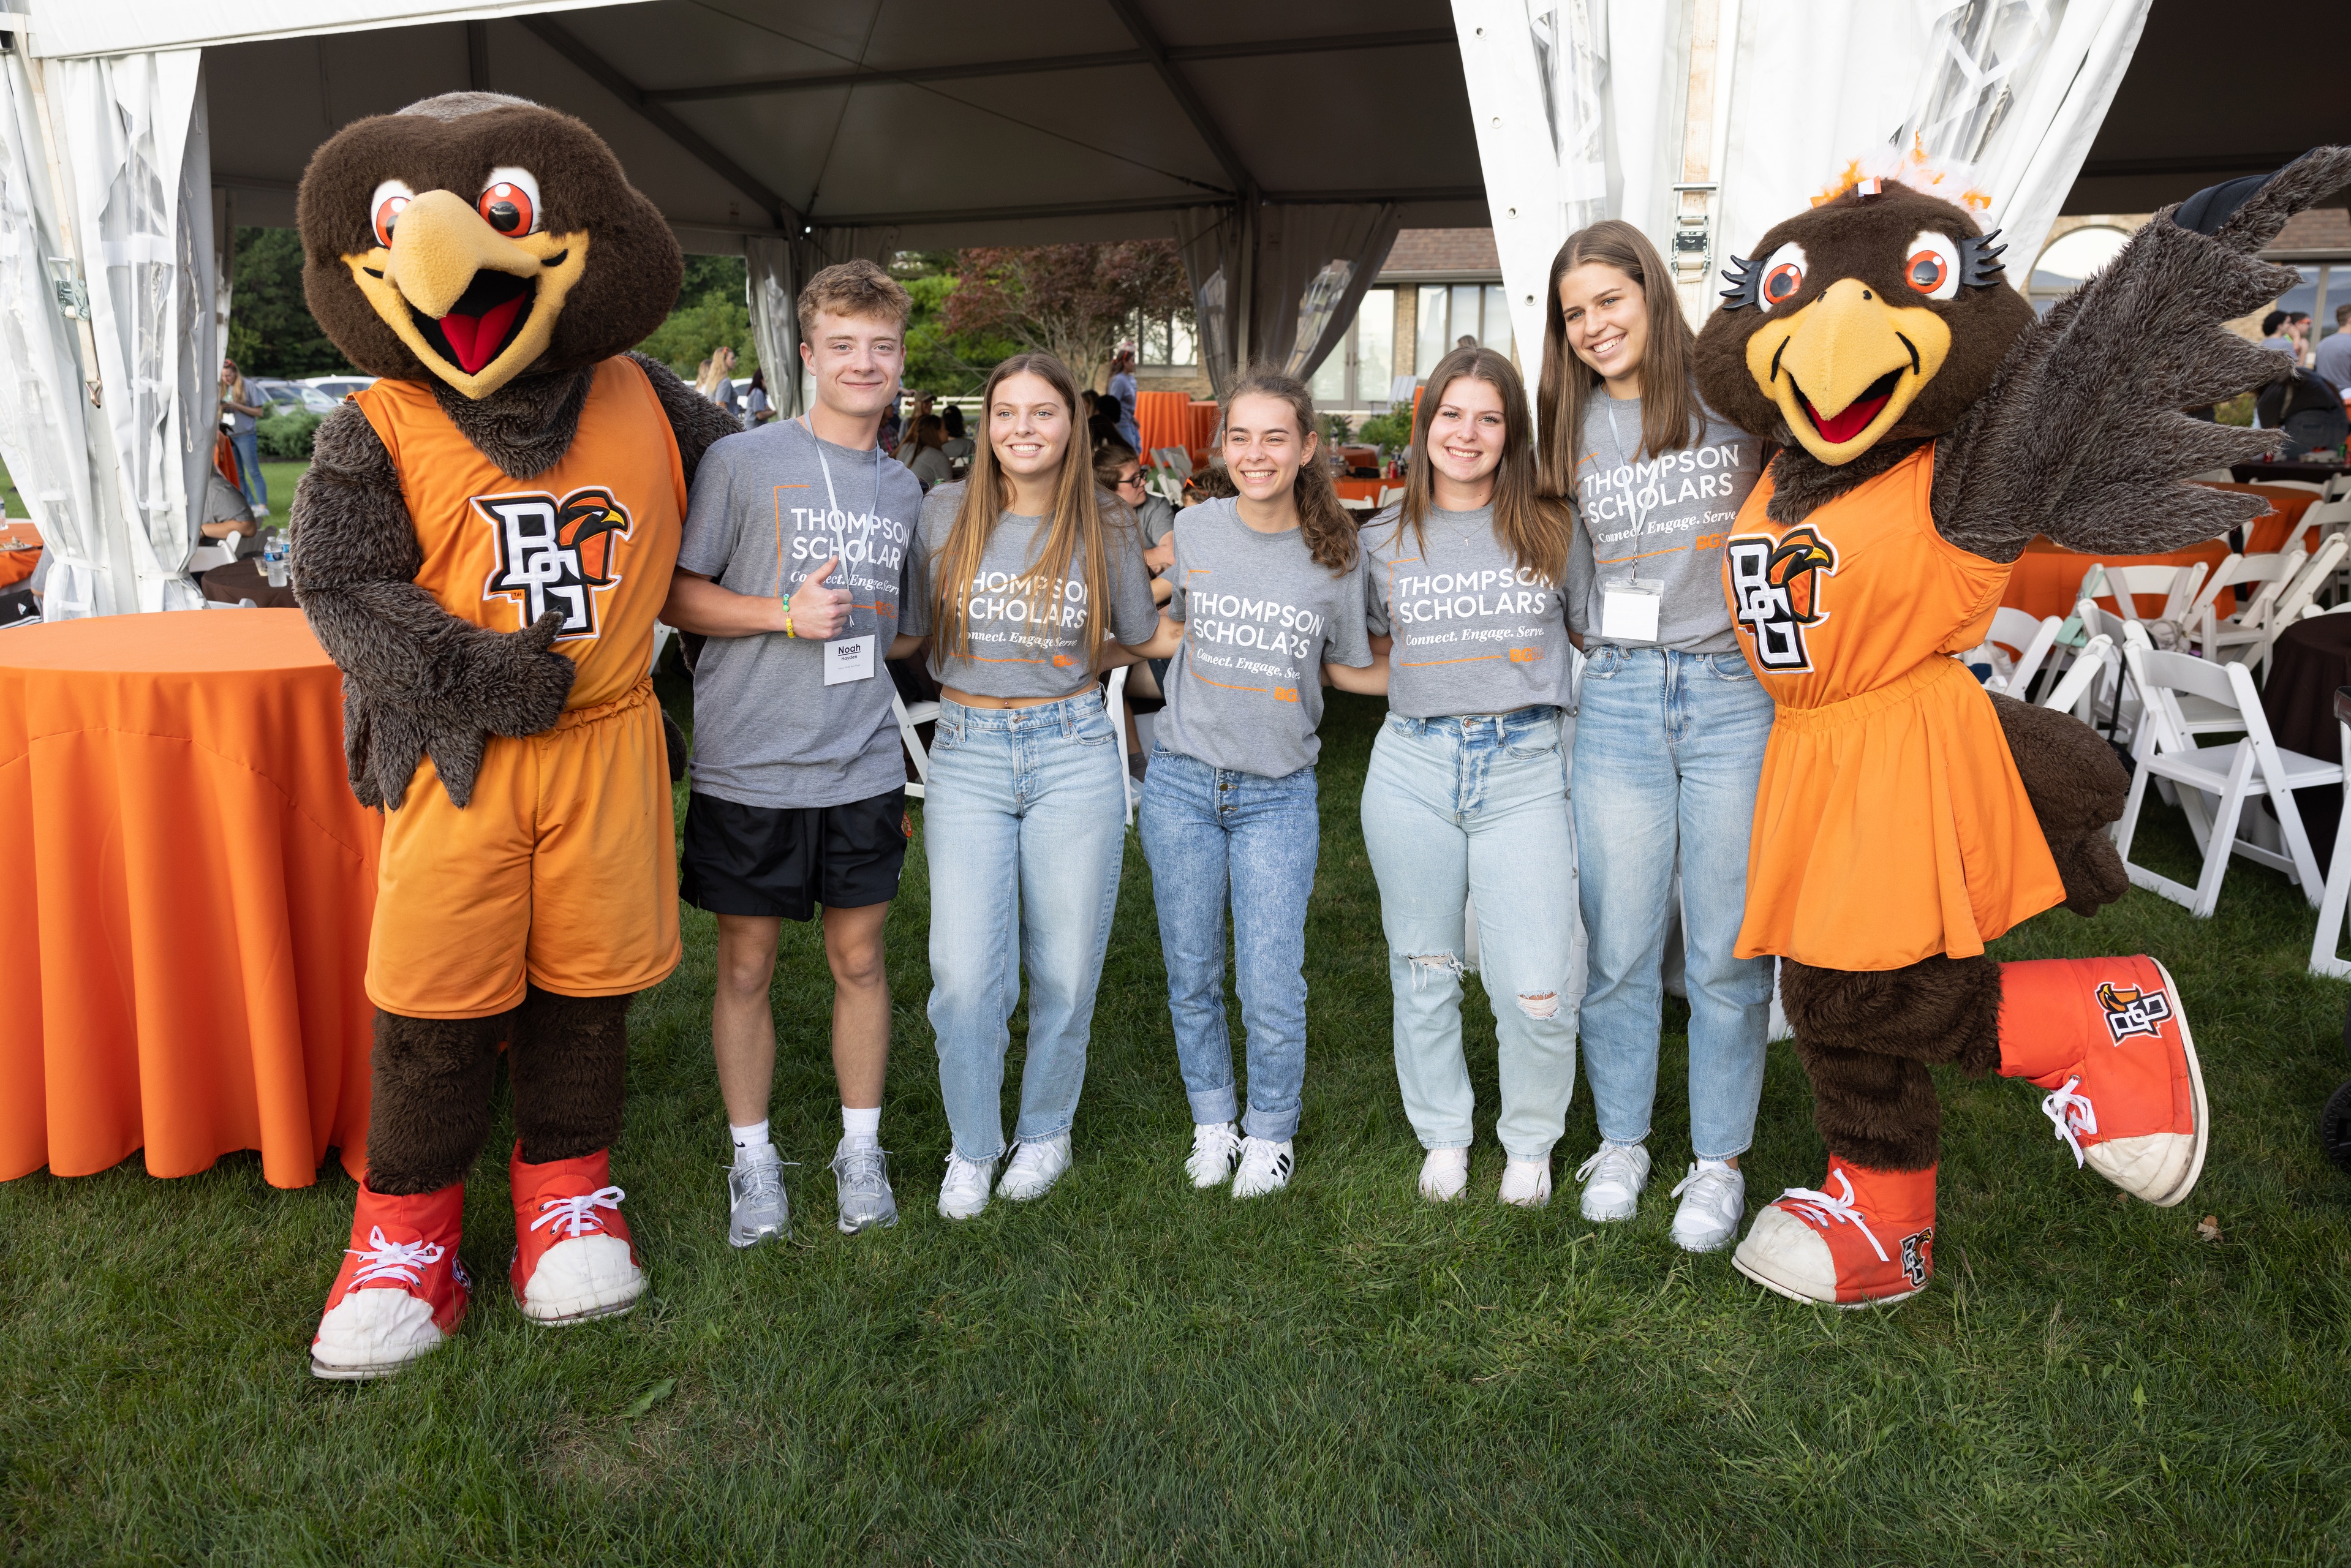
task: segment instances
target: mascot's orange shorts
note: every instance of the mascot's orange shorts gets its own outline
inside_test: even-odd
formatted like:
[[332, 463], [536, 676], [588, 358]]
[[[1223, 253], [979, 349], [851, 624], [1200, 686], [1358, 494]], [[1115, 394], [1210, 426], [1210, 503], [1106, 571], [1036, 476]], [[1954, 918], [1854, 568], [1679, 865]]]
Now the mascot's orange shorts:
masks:
[[520, 1004], [528, 983], [566, 997], [629, 995], [664, 980], [680, 962], [673, 808], [659, 708], [647, 681], [611, 703], [564, 713], [552, 729], [534, 737], [489, 738], [468, 807], [453, 807], [429, 758], [419, 767], [400, 810], [386, 812], [367, 978], [370, 999], [385, 1011], [412, 1017], [455, 1019], [492, 1016]]

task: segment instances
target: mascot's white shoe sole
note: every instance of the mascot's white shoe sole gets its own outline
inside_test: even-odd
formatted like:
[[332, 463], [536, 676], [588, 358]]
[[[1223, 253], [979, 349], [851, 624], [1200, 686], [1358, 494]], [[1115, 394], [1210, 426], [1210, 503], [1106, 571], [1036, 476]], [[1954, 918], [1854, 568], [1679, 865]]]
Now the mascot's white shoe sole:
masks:
[[562, 1327], [622, 1314], [631, 1311], [647, 1289], [643, 1271], [632, 1261], [629, 1242], [606, 1233], [560, 1241], [544, 1253], [518, 1301], [524, 1315], [543, 1326]]
[[1855, 1310], [1893, 1304], [1919, 1292], [1914, 1290], [1864, 1301], [1842, 1301], [1837, 1299], [1837, 1270], [1828, 1245], [1820, 1231], [1776, 1207], [1766, 1207], [1758, 1215], [1748, 1234], [1732, 1254], [1733, 1267], [1749, 1280], [1785, 1298], [1805, 1303]]
[[2210, 1109], [2200, 1067], [2181, 994], [2167, 967], [2150, 956], [2173, 1002], [2190, 1087], [2195, 1125], [2193, 1134], [2165, 1133], [2095, 1144], [2085, 1148], [2085, 1164], [2117, 1186], [2158, 1207], [2174, 1207], [2189, 1196], [2199, 1180], [2209, 1145]]
[[385, 1377], [402, 1370], [441, 1346], [448, 1337], [434, 1324], [432, 1306], [425, 1301], [399, 1290], [376, 1289], [353, 1291], [322, 1316], [311, 1352], [310, 1369], [314, 1376], [326, 1380], [360, 1381]]

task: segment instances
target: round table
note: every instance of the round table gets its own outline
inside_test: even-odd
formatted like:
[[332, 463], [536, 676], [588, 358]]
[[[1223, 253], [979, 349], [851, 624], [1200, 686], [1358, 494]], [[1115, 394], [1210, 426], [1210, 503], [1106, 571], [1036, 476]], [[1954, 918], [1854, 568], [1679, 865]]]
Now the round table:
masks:
[[6, 588], [32, 576], [41, 557], [42, 538], [37, 528], [27, 520], [0, 524], [0, 588]]
[[297, 611], [258, 609], [85, 619], [0, 632], [0, 907], [7, 911], [12, 985], [0, 1018], [0, 1180], [47, 1167], [60, 1176], [105, 1171], [143, 1146], [151, 1175], [193, 1175], [230, 1151], [259, 1149], [265, 1178], [279, 1187], [309, 1185], [330, 1145], [355, 1176], [363, 1171], [372, 1009], [363, 988], [381, 822], [351, 795], [342, 753], [340, 678]]
[[[2262, 709], [2279, 747], [2329, 763], [2341, 759], [2340, 731], [2334, 709], [2336, 688], [2351, 685], [2351, 613], [2321, 615], [2298, 622], [2279, 635], [2262, 694]], [[2294, 798], [2322, 873], [2328, 868], [2343, 807], [2343, 791], [2337, 785], [2294, 790]]]
[[251, 559], [234, 561], [207, 570], [201, 580], [202, 591], [208, 600], [235, 606], [249, 599], [258, 607], [290, 609], [299, 608], [292, 587], [273, 587], [267, 582], [262, 561]]

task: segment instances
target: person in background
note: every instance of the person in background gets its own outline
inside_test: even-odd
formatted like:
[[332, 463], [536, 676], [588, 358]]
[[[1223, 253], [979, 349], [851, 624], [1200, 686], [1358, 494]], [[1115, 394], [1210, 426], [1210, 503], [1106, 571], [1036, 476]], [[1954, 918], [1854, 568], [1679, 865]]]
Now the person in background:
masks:
[[2297, 365], [2302, 363], [2302, 344], [2294, 326], [2294, 314], [2281, 309], [2273, 309], [2262, 319], [2260, 347], [2283, 354]]
[[748, 430], [772, 421], [776, 416], [776, 412], [765, 385], [765, 368], [754, 373], [744, 399], [744, 429]]
[[[1075, 378], [1050, 353], [1021, 352], [992, 369], [983, 394], [987, 434], [968, 480], [930, 492], [909, 559], [900, 631], [930, 639], [930, 669], [943, 689], [925, 804], [931, 893], [929, 1009], [953, 1147], [937, 1204], [943, 1219], [970, 1219], [995, 1196], [1017, 1202], [1041, 1198], [1069, 1169], [1094, 1009], [1123, 867], [1127, 793], [1097, 675], [1156, 631], [1138, 536], [1125, 509], [1100, 497], [1082, 437]], [[1002, 1074], [1025, 969], [1029, 1021], [1014, 1145], [999, 1185], [993, 1178], [1004, 1154]]]
[[911, 444], [904, 455], [905, 464], [926, 493], [952, 477], [951, 465], [942, 451], [946, 438], [944, 422], [939, 415], [925, 413], [916, 419]]
[[729, 347], [721, 343], [705, 364], [696, 382], [696, 390], [711, 401], [736, 415], [739, 422], [742, 413], [742, 399], [732, 380], [737, 359], [735, 351]]
[[1583, 1166], [1582, 1217], [1593, 1222], [1633, 1219], [1651, 1166], [1647, 1150], [1664, 1021], [1663, 968], [1677, 864], [1687, 998], [1687, 1100], [1694, 1161], [1679, 1186], [1672, 1239], [1687, 1251], [1711, 1252], [1735, 1242], [1746, 1205], [1738, 1159], [1751, 1145], [1764, 1071], [1773, 960], [1736, 957], [1754, 808], [1775, 708], [1741, 653], [1722, 588], [1724, 539], [1761, 471], [1760, 444], [1705, 408], [1693, 382], [1694, 340], [1656, 250], [1634, 225], [1606, 219], [1569, 236], [1552, 266], [1541, 388], [1543, 493], [1577, 505], [1568, 564], [1568, 615], [1585, 656], [1570, 778], [1590, 972], [1578, 1030], [1602, 1145]]
[[[1150, 586], [1155, 603], [1163, 607], [1171, 601], [1174, 508], [1145, 486], [1143, 467], [1135, 453], [1115, 438], [1097, 443], [1092, 456], [1097, 485], [1133, 515], [1145, 546], [1143, 559], [1152, 575]], [[1155, 711], [1164, 705], [1170, 660], [1161, 656], [1148, 657], [1130, 670], [1126, 688], [1125, 719], [1130, 775], [1139, 782], [1144, 778], [1147, 765], [1137, 723], [1137, 714]]]
[[204, 492], [199, 510], [199, 530], [202, 539], [216, 542], [233, 538], [251, 538], [259, 529], [249, 501], [215, 469], [206, 470]]
[[2336, 308], [2334, 331], [2319, 342], [2314, 357], [2314, 367], [2317, 374], [2333, 387], [2339, 396], [2351, 396], [2351, 303]]
[[1457, 350], [1474, 348], [1478, 346], [1478, 341], [1474, 335], [1465, 333], [1458, 339], [1456, 346]]
[[[1235, 1199], [1268, 1195], [1289, 1185], [1301, 1103], [1307, 1038], [1305, 925], [1320, 850], [1317, 764], [1322, 684], [1376, 695], [1386, 691], [1386, 673], [1367, 641], [1364, 552], [1319, 454], [1312, 401], [1302, 382], [1268, 369], [1245, 372], [1228, 391], [1219, 445], [1240, 494], [1186, 510], [1174, 531], [1176, 590], [1143, 655], [1176, 661], [1144, 791], [1139, 831], [1153, 878], [1179, 1064], [1195, 1126], [1185, 1169], [1196, 1189], [1227, 1185]], [[1247, 1115], [1236, 1096], [1224, 980], [1228, 911], [1247, 1042]]]
[[909, 405], [905, 412], [898, 444], [890, 450], [901, 463], [911, 467], [916, 453], [920, 450], [919, 437], [921, 420], [931, 416], [933, 401], [929, 392], [916, 392], [909, 395]]
[[1136, 352], [1134, 343], [1122, 341], [1117, 347], [1113, 359], [1110, 377], [1107, 385], [1110, 394], [1118, 399], [1121, 411], [1115, 434], [1132, 451], [1141, 453], [1142, 444], [1136, 421], [1139, 390], [1134, 372]]
[[975, 454], [976, 444], [967, 434], [964, 413], [959, 406], [950, 403], [942, 413], [943, 424], [946, 439], [940, 450], [951, 464], [958, 465], [967, 464]]
[[237, 486], [257, 517], [270, 516], [266, 482], [259, 464], [256, 421], [266, 413], [232, 359], [224, 361], [221, 371], [223, 423], [232, 440], [238, 473]]

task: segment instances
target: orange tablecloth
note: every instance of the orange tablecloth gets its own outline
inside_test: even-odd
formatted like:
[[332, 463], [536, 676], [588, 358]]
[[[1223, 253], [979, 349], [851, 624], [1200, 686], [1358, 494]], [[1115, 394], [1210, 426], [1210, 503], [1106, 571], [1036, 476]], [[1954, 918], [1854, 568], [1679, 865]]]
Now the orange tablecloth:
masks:
[[[2038, 617], [2071, 615], [2083, 577], [2095, 559], [2115, 567], [2151, 564], [2187, 565], [2200, 561], [2215, 568], [2230, 552], [2226, 540], [2212, 540], [2159, 555], [2095, 556], [2066, 549], [2043, 537], [2035, 539], [2016, 562], [2001, 602]], [[2248, 553], [2269, 553], [2281, 549], [2289, 530], [2317, 497], [2312, 492], [2276, 486], [2219, 484], [2215, 487], [2259, 495], [2268, 501], [2272, 511], [2253, 522], [2247, 541]], [[2137, 594], [2138, 612], [2143, 617], [2159, 614], [2164, 605], [2162, 595]]]
[[0, 634], [0, 909], [6, 910], [10, 982], [0, 1015], [0, 1180], [47, 1166], [60, 1176], [104, 1171], [143, 1146], [150, 1173], [169, 1177], [203, 1171], [225, 1153], [256, 1147], [271, 1185], [308, 1186], [330, 1145], [355, 1176], [363, 1171], [371, 1009], [363, 988], [380, 819], [356, 803], [344, 775], [340, 677], [296, 610], [140, 614], [39, 625]]
[[1383, 487], [1401, 486], [1401, 480], [1376, 478], [1368, 479], [1343, 477], [1333, 480], [1336, 490], [1342, 499], [1376, 501]]
[[[41, 550], [36, 548], [29, 549], [0, 550], [0, 589], [8, 588], [31, 576], [40, 559]], [[42, 542], [40, 533], [28, 522], [18, 522], [0, 528], [0, 541], [26, 543], [38, 547]]]
[[1220, 406], [1213, 402], [1194, 402], [1189, 406], [1189, 449], [1195, 453], [1205, 452], [1214, 447], [1221, 413]]
[[1170, 446], [1188, 449], [1191, 445], [1190, 397], [1183, 392], [1144, 391], [1137, 393], [1135, 419], [1146, 455]]

